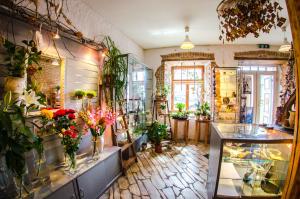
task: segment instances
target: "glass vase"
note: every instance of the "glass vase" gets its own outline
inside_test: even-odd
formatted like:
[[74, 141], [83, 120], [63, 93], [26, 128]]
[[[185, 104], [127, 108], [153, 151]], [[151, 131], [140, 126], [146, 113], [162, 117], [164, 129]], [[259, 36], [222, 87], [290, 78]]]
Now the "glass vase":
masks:
[[66, 153], [67, 162], [68, 166], [68, 173], [72, 175], [76, 173], [77, 171], [77, 165], [76, 152], [69, 152], [71, 153]]

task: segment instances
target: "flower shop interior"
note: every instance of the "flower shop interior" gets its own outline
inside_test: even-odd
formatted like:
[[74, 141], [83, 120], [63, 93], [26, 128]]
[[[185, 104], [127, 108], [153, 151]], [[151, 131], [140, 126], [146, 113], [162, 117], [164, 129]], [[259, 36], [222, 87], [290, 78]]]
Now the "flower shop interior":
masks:
[[191, 0], [183, 1], [175, 0], [153, 1], [125, 0], [0, 0], [0, 199], [18, 198], [79, 199], [184, 198], [188, 199], [237, 198], [278, 198], [295, 199], [300, 198], [299, 176], [300, 146], [299, 120], [300, 16], [300, 0]]

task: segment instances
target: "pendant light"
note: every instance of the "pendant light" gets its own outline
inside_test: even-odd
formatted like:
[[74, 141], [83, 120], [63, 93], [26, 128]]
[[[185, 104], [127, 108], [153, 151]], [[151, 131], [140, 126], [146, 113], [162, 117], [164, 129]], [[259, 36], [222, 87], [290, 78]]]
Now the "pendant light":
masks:
[[194, 45], [191, 41], [188, 35], [189, 31], [189, 27], [187, 25], [185, 28], [185, 32], [186, 34], [185, 39], [181, 45], [180, 48], [184, 50], [190, 50], [194, 48]]
[[291, 45], [288, 41], [286, 35], [286, 26], [285, 26], [281, 28], [283, 29], [282, 30], [284, 34], [284, 40], [282, 45], [280, 46], [279, 51], [282, 52], [289, 52], [291, 48]]

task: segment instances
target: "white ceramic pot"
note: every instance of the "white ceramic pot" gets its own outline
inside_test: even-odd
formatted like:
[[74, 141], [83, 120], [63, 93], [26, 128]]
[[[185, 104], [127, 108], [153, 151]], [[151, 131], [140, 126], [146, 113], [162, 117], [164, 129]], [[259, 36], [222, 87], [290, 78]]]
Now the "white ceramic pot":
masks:
[[24, 90], [26, 87], [26, 78], [14, 77], [9, 76], [4, 78], [4, 88], [5, 92], [7, 92], [11, 91], [13, 93], [18, 94], [22, 94]]

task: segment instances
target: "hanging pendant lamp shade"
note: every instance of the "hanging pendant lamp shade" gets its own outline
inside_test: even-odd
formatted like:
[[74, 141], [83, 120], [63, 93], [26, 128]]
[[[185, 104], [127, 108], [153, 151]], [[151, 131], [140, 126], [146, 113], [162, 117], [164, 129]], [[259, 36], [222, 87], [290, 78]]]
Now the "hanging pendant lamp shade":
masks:
[[189, 50], [194, 48], [194, 45], [191, 41], [188, 35], [189, 31], [189, 27], [187, 26], [186, 25], [185, 30], [186, 34], [185, 39], [181, 45], [180, 48], [184, 50]]
[[291, 45], [288, 41], [286, 35], [286, 27], [282, 27], [282, 31], [284, 32], [284, 41], [282, 45], [280, 46], [279, 51], [282, 52], [289, 52], [291, 48]]
[[286, 37], [284, 39], [284, 43], [280, 46], [279, 51], [282, 52], [289, 52], [291, 48], [291, 46]]

